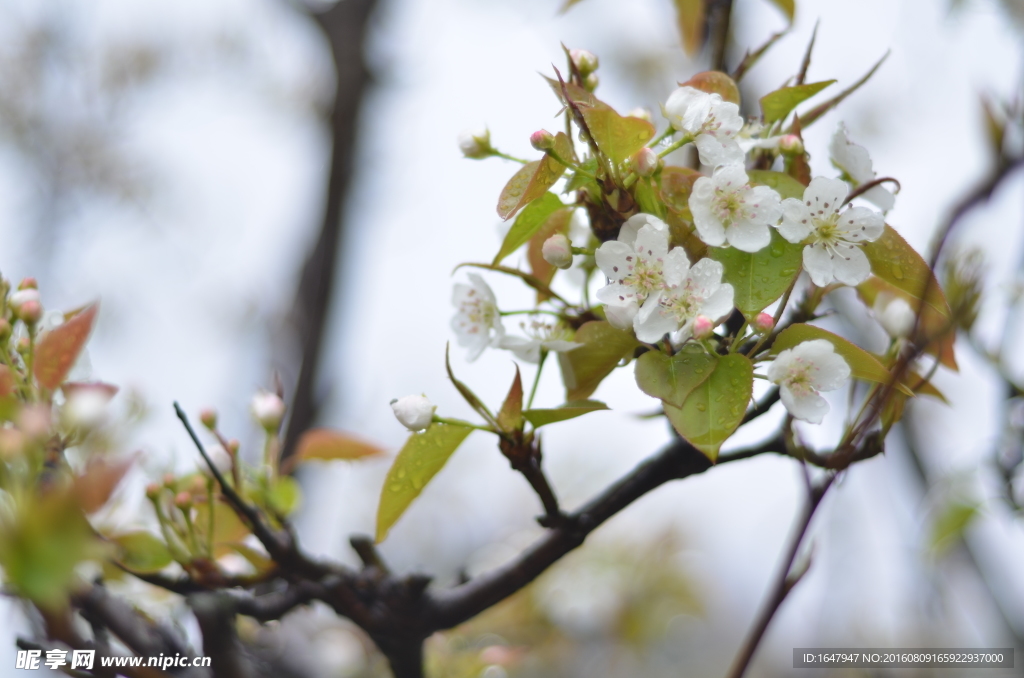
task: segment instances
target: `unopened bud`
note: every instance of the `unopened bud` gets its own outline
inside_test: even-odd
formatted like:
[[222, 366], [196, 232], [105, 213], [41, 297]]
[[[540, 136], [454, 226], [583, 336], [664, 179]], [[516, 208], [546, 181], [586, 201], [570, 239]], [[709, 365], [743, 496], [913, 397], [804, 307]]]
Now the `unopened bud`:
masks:
[[583, 85], [586, 90], [593, 92], [597, 87], [599, 83], [599, 77], [594, 73], [589, 74], [591, 75], [586, 76], [583, 82]]
[[627, 117], [639, 118], [648, 122], [653, 122], [653, 117], [651, 111], [644, 107], [637, 107], [627, 113]]
[[0, 317], [0, 341], [7, 341], [10, 337], [12, 332], [12, 328], [9, 321]]
[[206, 489], [206, 480], [200, 476], [195, 476], [192, 481], [191, 486], [189, 491], [194, 497], [205, 493]]
[[715, 326], [711, 319], [703, 315], [699, 315], [694, 319], [693, 330], [693, 334], [696, 339], [701, 340], [709, 338], [712, 334]]
[[236, 439], [230, 439], [228, 442], [227, 450], [231, 455], [233, 457], [237, 457], [238, 453], [240, 449], [240, 441]]
[[755, 330], [759, 333], [763, 333], [770, 332], [774, 327], [774, 317], [767, 313], [762, 312], [753, 320], [752, 325]]
[[436, 407], [423, 395], [410, 395], [391, 402], [392, 409], [399, 422], [411, 431], [421, 431], [430, 426]]
[[152, 500], [156, 499], [159, 495], [162, 489], [161, 485], [157, 483], [150, 483], [146, 486], [145, 493], [147, 499]]
[[542, 255], [545, 261], [554, 266], [561, 269], [567, 269], [571, 267], [573, 262], [573, 255], [569, 239], [564, 234], [554, 234], [542, 244]]
[[459, 137], [458, 142], [461, 151], [466, 158], [475, 159], [480, 159], [488, 157], [493, 154], [493, 148], [491, 147], [489, 130], [485, 130], [480, 131], [464, 132]]
[[577, 70], [580, 72], [581, 77], [585, 78], [596, 70], [599, 65], [598, 57], [589, 51], [582, 49], [572, 49], [570, 52], [570, 57]]
[[11, 294], [8, 298], [8, 304], [17, 315], [26, 303], [33, 302], [40, 303], [40, 295], [38, 290], [30, 287], [25, 289], [21, 289]]
[[633, 156], [632, 160], [637, 173], [640, 177], [649, 177], [657, 170], [660, 160], [657, 154], [653, 149], [645, 147], [641, 149]]
[[253, 415], [263, 428], [269, 431], [276, 431], [284, 418], [286, 407], [283, 401], [278, 395], [265, 391], [259, 391], [253, 398], [251, 402], [251, 411]]
[[213, 431], [216, 429], [218, 417], [216, 410], [209, 408], [201, 410], [199, 417], [201, 422], [208, 430]]
[[909, 336], [913, 329], [916, 319], [915, 312], [908, 302], [901, 297], [883, 293], [877, 297], [873, 310], [878, 321], [889, 335], [894, 338], [905, 338]]
[[35, 300], [23, 302], [17, 312], [18, 317], [27, 325], [34, 326], [42, 317], [43, 313], [43, 309], [39, 301]]
[[788, 134], [781, 137], [778, 143], [778, 147], [781, 152], [787, 155], [794, 155], [803, 153], [805, 149], [802, 140], [796, 135], [792, 134]]
[[19, 354], [23, 355], [27, 355], [31, 347], [31, 343], [28, 337], [23, 336], [18, 340], [16, 348]]
[[31, 289], [38, 290], [38, 284], [36, 279], [32, 277], [27, 277], [22, 279], [18, 286], [18, 290], [24, 290]]
[[166, 473], [163, 477], [163, 483], [165, 487], [169, 488], [173, 488], [176, 483], [176, 479], [173, 473]]
[[531, 134], [530, 139], [531, 144], [536, 150], [545, 151], [554, 148], [554, 136], [546, 130], [541, 129]]
[[174, 503], [179, 509], [186, 510], [192, 507], [192, 495], [188, 492], [182, 491], [177, 494], [174, 499]]

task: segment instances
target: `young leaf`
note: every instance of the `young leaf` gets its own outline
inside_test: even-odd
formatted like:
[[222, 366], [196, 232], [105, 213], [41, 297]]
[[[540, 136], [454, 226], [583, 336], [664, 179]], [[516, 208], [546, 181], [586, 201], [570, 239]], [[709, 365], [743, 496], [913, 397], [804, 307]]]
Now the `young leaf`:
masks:
[[678, 29], [685, 52], [688, 56], [693, 57], [699, 52], [703, 44], [703, 38], [705, 10], [705, 0], [673, 0], [676, 8]]
[[568, 402], [556, 408], [527, 410], [522, 413], [525, 419], [530, 422], [535, 429], [545, 425], [571, 419], [596, 411], [609, 409], [605, 403], [593, 400], [583, 400], [579, 401]]
[[694, 169], [672, 166], [666, 166], [661, 173], [660, 186], [661, 198], [668, 208], [685, 216], [691, 221], [688, 202], [694, 183], [704, 175]]
[[[804, 128], [809, 127], [819, 118], [836, 106], [853, 93], [869, 80], [887, 58], [889, 54], [888, 51], [865, 75], [851, 86], [831, 99], [817, 106], [801, 116], [801, 123]], [[788, 133], [792, 132], [792, 127], [786, 132]]]
[[774, 189], [783, 199], [790, 198], [802, 199], [805, 188], [799, 181], [788, 175], [780, 172], [765, 170], [749, 170], [747, 173], [751, 184], [767, 186]]
[[775, 229], [771, 229], [771, 244], [755, 253], [748, 253], [732, 248], [712, 248], [709, 253], [712, 258], [722, 263], [725, 269], [723, 279], [734, 287], [734, 305], [748, 317], [755, 315], [781, 297], [800, 273], [802, 266], [802, 245], [789, 243]]
[[450, 380], [466, 401], [483, 419], [493, 426], [498, 428], [496, 420], [484, 403], [475, 394], [469, 387], [455, 377], [450, 365], [450, 347], [446, 345], [446, 370]]
[[657, 187], [657, 182], [652, 178], [644, 178], [642, 177], [637, 180], [632, 189], [632, 192], [637, 204], [642, 212], [655, 215], [662, 219], [666, 216], [665, 206], [660, 199], [659, 190]]
[[784, 13], [791, 25], [793, 23], [795, 14], [795, 0], [769, 0]]
[[507, 432], [520, 431], [523, 427], [523, 390], [520, 372], [517, 364], [515, 376], [509, 392], [497, 416], [497, 422], [500, 430]]
[[[555, 234], [567, 235], [575, 208], [570, 207], [563, 207], [550, 214], [530, 240], [527, 250], [527, 259], [531, 272], [535, 278], [546, 286], [550, 286], [552, 280], [558, 269], [546, 261], [543, 256], [543, 245], [545, 241]], [[537, 304], [550, 298], [548, 294], [537, 290]]]
[[96, 512], [106, 504], [121, 481], [134, 462], [134, 457], [119, 461], [108, 461], [100, 457], [91, 457], [87, 463], [84, 473], [73, 480], [73, 491], [83, 511], [87, 514]]
[[801, 103], [835, 82], [835, 80], [818, 82], [781, 88], [762, 97], [760, 101], [765, 123], [770, 124], [784, 119]]
[[365, 441], [348, 433], [322, 428], [309, 430], [302, 435], [297, 443], [295, 453], [286, 461], [282, 471], [287, 473], [290, 468], [298, 464], [313, 460], [354, 460], [383, 454], [384, 450], [378, 446]]
[[886, 225], [883, 235], [876, 241], [863, 243], [864, 251], [870, 261], [874, 275], [908, 294], [919, 302], [923, 297], [926, 304], [936, 313], [947, 320], [951, 318], [951, 311], [940, 286], [929, 266], [924, 260], [891, 226]]
[[[875, 356], [844, 338], [819, 327], [798, 323], [789, 327], [778, 335], [773, 344], [770, 353], [776, 355], [783, 350], [791, 348], [806, 341], [817, 339], [825, 339], [831, 342], [836, 353], [843, 357], [851, 371], [851, 376], [857, 379], [883, 384], [889, 383], [893, 376]], [[897, 388], [908, 396], [914, 394], [905, 384], [898, 384]]]
[[620, 115], [608, 106], [594, 107], [579, 103], [578, 107], [584, 118], [592, 136], [600, 151], [617, 163], [622, 162], [641, 149], [655, 135], [655, 128], [651, 123], [640, 118]]
[[274, 480], [267, 493], [266, 499], [269, 505], [278, 515], [287, 516], [296, 510], [301, 500], [301, 490], [297, 481], [289, 476], [280, 476]]
[[638, 343], [631, 332], [617, 329], [605, 321], [591, 321], [582, 325], [577, 331], [574, 342], [585, 344], [571, 351], [558, 353], [559, 361], [567, 394], [566, 400], [570, 402], [587, 399], [596, 389], [602, 380], [618, 365], [621, 360], [631, 354]]
[[689, 86], [708, 93], [718, 93], [724, 101], [740, 104], [740, 92], [734, 80], [728, 75], [719, 71], [705, 71], [695, 75], [687, 81], [679, 84], [683, 86]]
[[473, 430], [469, 427], [438, 423], [434, 423], [422, 433], [413, 433], [400, 451], [385, 480], [377, 513], [376, 543], [382, 542], [392, 527], [427, 484], [441, 469], [457, 448]]
[[118, 560], [125, 567], [133, 572], [144, 573], [154, 573], [161, 570], [172, 562], [172, 558], [166, 545], [158, 537], [147, 531], [140, 530], [126, 533], [111, 538], [111, 541], [118, 545], [120, 552]]
[[499, 197], [497, 212], [501, 218], [507, 220], [520, 209], [545, 194], [552, 185], [559, 179], [567, 168], [548, 154], [543, 159], [527, 163], [510, 179], [503, 189]]
[[720, 357], [711, 375], [694, 389], [680, 409], [665, 403], [665, 412], [677, 432], [714, 462], [717, 458], [721, 446], [741, 423], [752, 394], [753, 376], [753, 366], [749, 359], [739, 353]]
[[682, 351], [670, 357], [659, 351], [648, 351], [638, 358], [635, 365], [635, 376], [638, 387], [645, 393], [676, 407], [681, 407], [691, 392], [711, 375], [717, 359], [698, 347], [685, 347]]
[[98, 309], [98, 304], [93, 303], [63, 324], [56, 327], [42, 335], [36, 346], [35, 353], [34, 374], [39, 385], [51, 390], [56, 389], [64, 380], [80, 354], [91, 332]]
[[932, 527], [930, 543], [932, 549], [936, 552], [941, 553], [961, 538], [971, 523], [980, 513], [978, 504], [953, 501], [943, 508]]
[[[212, 538], [214, 556], [219, 557], [232, 551], [231, 544], [243, 541], [250, 534], [250, 530], [231, 507], [224, 503], [215, 500], [214, 507], [214, 526]], [[200, 541], [206, 543], [208, 539], [210, 512], [209, 504], [205, 502], [196, 503], [194, 523], [200, 535]]]
[[555, 193], [547, 192], [544, 195], [527, 205], [516, 218], [492, 263], [497, 266], [506, 257], [531, 239], [543, 225], [548, 217], [557, 210], [566, 207]]

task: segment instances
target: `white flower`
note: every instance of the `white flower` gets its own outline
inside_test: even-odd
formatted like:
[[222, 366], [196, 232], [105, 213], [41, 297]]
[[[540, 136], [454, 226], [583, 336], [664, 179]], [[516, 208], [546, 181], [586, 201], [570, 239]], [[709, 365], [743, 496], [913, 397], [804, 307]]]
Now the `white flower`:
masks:
[[502, 338], [498, 346], [503, 349], [510, 350], [523, 361], [535, 364], [539, 362], [541, 350], [548, 352], [567, 352], [584, 345], [572, 341], [574, 334], [572, 330], [560, 324], [549, 323], [533, 320], [528, 324], [523, 323], [521, 326], [527, 337], [506, 336]]
[[284, 417], [286, 407], [282, 399], [274, 393], [261, 390], [253, 396], [250, 407], [253, 415], [258, 422], [267, 430], [274, 430], [278, 428]]
[[700, 239], [710, 246], [723, 246], [727, 243], [737, 249], [747, 252], [756, 252], [768, 245], [771, 239], [769, 225], [774, 225], [781, 214], [780, 197], [777, 192], [767, 186], [750, 186], [746, 172], [740, 164], [718, 168], [711, 177], [700, 177], [695, 183], [688, 202]]
[[[231, 471], [233, 463], [231, 455], [227, 452], [223, 446], [218, 444], [206, 446], [206, 451], [215, 468], [224, 475]], [[205, 470], [207, 467], [205, 463], [201, 463], [201, 468]]]
[[884, 292], [877, 296], [873, 307], [873, 311], [876, 318], [888, 334], [894, 338], [907, 338], [913, 329], [916, 319], [916, 314], [908, 302], [904, 298]]
[[461, 151], [466, 158], [475, 159], [479, 159], [487, 157], [492, 154], [492, 150], [489, 130], [485, 129], [464, 132], [458, 136], [458, 143]]
[[739, 105], [724, 101], [719, 94], [710, 94], [689, 86], [683, 86], [674, 91], [667, 100], [663, 108], [663, 113], [675, 129], [692, 136], [703, 164], [713, 167], [743, 162], [744, 154], [734, 138], [743, 126], [743, 120], [739, 113]]
[[[870, 156], [866, 148], [850, 141], [844, 123], [840, 122], [830, 141], [829, 150], [832, 163], [855, 187], [874, 180], [876, 176]], [[874, 187], [863, 193], [862, 197], [869, 201], [885, 212], [893, 209], [895, 196], [889, 191], [880, 185]]]
[[834, 351], [833, 344], [824, 338], [799, 343], [795, 348], [782, 350], [767, 370], [767, 378], [780, 386], [781, 400], [788, 411], [796, 418], [819, 425], [829, 410], [829, 405], [818, 392], [836, 390], [850, 375], [850, 368], [844, 359]]
[[64, 385], [64, 391], [67, 398], [62, 411], [63, 416], [67, 424], [75, 428], [92, 429], [97, 427], [104, 423], [107, 417], [107, 406], [117, 392], [116, 387], [98, 383], [75, 383]]
[[32, 302], [40, 303], [40, 294], [38, 289], [30, 288], [26, 288], [11, 293], [8, 298], [8, 304], [16, 313], [25, 303]]
[[430, 426], [436, 407], [424, 395], [410, 395], [391, 401], [391, 406], [396, 417], [403, 426], [414, 432], [423, 430]]
[[848, 192], [848, 185], [840, 180], [816, 176], [804, 191], [803, 201], [791, 198], [782, 201], [783, 219], [778, 228], [781, 235], [792, 243], [808, 242], [803, 251], [803, 266], [816, 286], [826, 286], [834, 280], [850, 285], [856, 285], [867, 279], [871, 272], [870, 262], [860, 247], [860, 243], [874, 241], [884, 233], [884, 220], [880, 214], [863, 207], [850, 207], [840, 214], [840, 210]]
[[457, 311], [451, 322], [452, 328], [456, 334], [459, 345], [469, 349], [468, 360], [472, 362], [478, 358], [485, 348], [496, 345], [505, 332], [492, 290], [480, 276], [469, 272], [470, 285], [456, 284], [453, 290], [452, 302]]
[[648, 296], [662, 288], [664, 260], [668, 253], [669, 243], [669, 230], [667, 225], [655, 216], [642, 213], [633, 216], [622, 225], [617, 240], [603, 243], [595, 252], [595, 261], [611, 283], [598, 291], [597, 298], [605, 304], [606, 317], [611, 324], [620, 329], [626, 329], [630, 327], [637, 312]]
[[564, 234], [556, 233], [546, 240], [542, 246], [542, 256], [546, 262], [560, 269], [566, 269], [570, 268], [573, 262], [572, 246], [568, 238]]
[[637, 338], [641, 341], [652, 343], [658, 341], [666, 334], [673, 333], [672, 342], [677, 345], [687, 340], [693, 333], [694, 322], [698, 316], [704, 316], [714, 323], [731, 313], [733, 306], [734, 289], [730, 284], [721, 282], [724, 267], [721, 263], [707, 258], [700, 260], [691, 268], [683, 248], [677, 247], [672, 250], [666, 258], [664, 277], [664, 289], [649, 297], [640, 309], [634, 320], [634, 326]]

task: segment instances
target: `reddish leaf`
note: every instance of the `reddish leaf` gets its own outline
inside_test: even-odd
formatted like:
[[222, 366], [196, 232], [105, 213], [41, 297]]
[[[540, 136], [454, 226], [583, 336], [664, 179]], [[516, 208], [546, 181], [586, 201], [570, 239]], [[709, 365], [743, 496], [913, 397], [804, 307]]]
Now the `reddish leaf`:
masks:
[[60, 386], [80, 354], [91, 332], [99, 305], [94, 303], [64, 323], [44, 334], [37, 344], [35, 352], [34, 374], [40, 386], [52, 390]]
[[134, 456], [129, 459], [110, 463], [104, 460], [93, 458], [87, 465], [85, 471], [81, 476], [77, 476], [74, 481], [74, 494], [83, 511], [88, 514], [97, 511], [107, 503], [116, 488], [135, 460]]
[[0, 364], [0, 398], [8, 397], [14, 394], [16, 387], [16, 381], [14, 375], [8, 367]]
[[296, 465], [311, 460], [353, 460], [384, 454], [384, 449], [344, 432], [320, 428], [307, 431], [298, 441], [294, 455], [285, 461], [282, 472], [287, 473]]
[[725, 101], [740, 104], [740, 92], [734, 80], [728, 75], [719, 71], [707, 71], [696, 74], [686, 82], [678, 83], [682, 86], [689, 86], [708, 93], [718, 93]]

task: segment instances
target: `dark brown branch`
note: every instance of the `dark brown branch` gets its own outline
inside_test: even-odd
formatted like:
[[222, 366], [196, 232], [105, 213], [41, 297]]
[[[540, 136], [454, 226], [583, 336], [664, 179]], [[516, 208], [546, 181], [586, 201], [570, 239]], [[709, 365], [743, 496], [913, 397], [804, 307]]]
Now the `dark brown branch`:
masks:
[[147, 619], [137, 611], [119, 598], [110, 595], [104, 587], [99, 584], [95, 584], [85, 592], [72, 596], [72, 604], [119, 638], [127, 647], [139, 656], [156, 656], [162, 654], [176, 654], [191, 655], [191, 651], [183, 640], [168, 629]]
[[204, 655], [210, 657], [212, 670], [217, 678], [255, 678], [256, 673], [250, 659], [237, 635], [236, 624], [236, 603], [227, 592], [206, 592], [194, 594], [188, 597], [188, 603], [194, 614], [202, 633]]
[[796, 525], [788, 547], [783, 557], [778, 574], [765, 602], [735, 660], [727, 678], [742, 678], [759, 644], [775, 614], [788, 594], [798, 581], [799, 577], [792, 577], [793, 565], [811, 521], [821, 501], [834, 479], [835, 475], [828, 475], [821, 483], [811, 487], [807, 502]]
[[726, 72], [727, 53], [731, 34], [731, 17], [733, 0], [712, 0], [708, 4], [708, 17], [707, 21], [709, 37], [710, 59], [711, 70]]
[[901, 185], [898, 180], [892, 177], [881, 177], [862, 184], [857, 187], [851, 192], [847, 196], [843, 203], [844, 206], [849, 203], [854, 199], [862, 195], [873, 188], [884, 183], [895, 183], [897, 194], [901, 189]]

